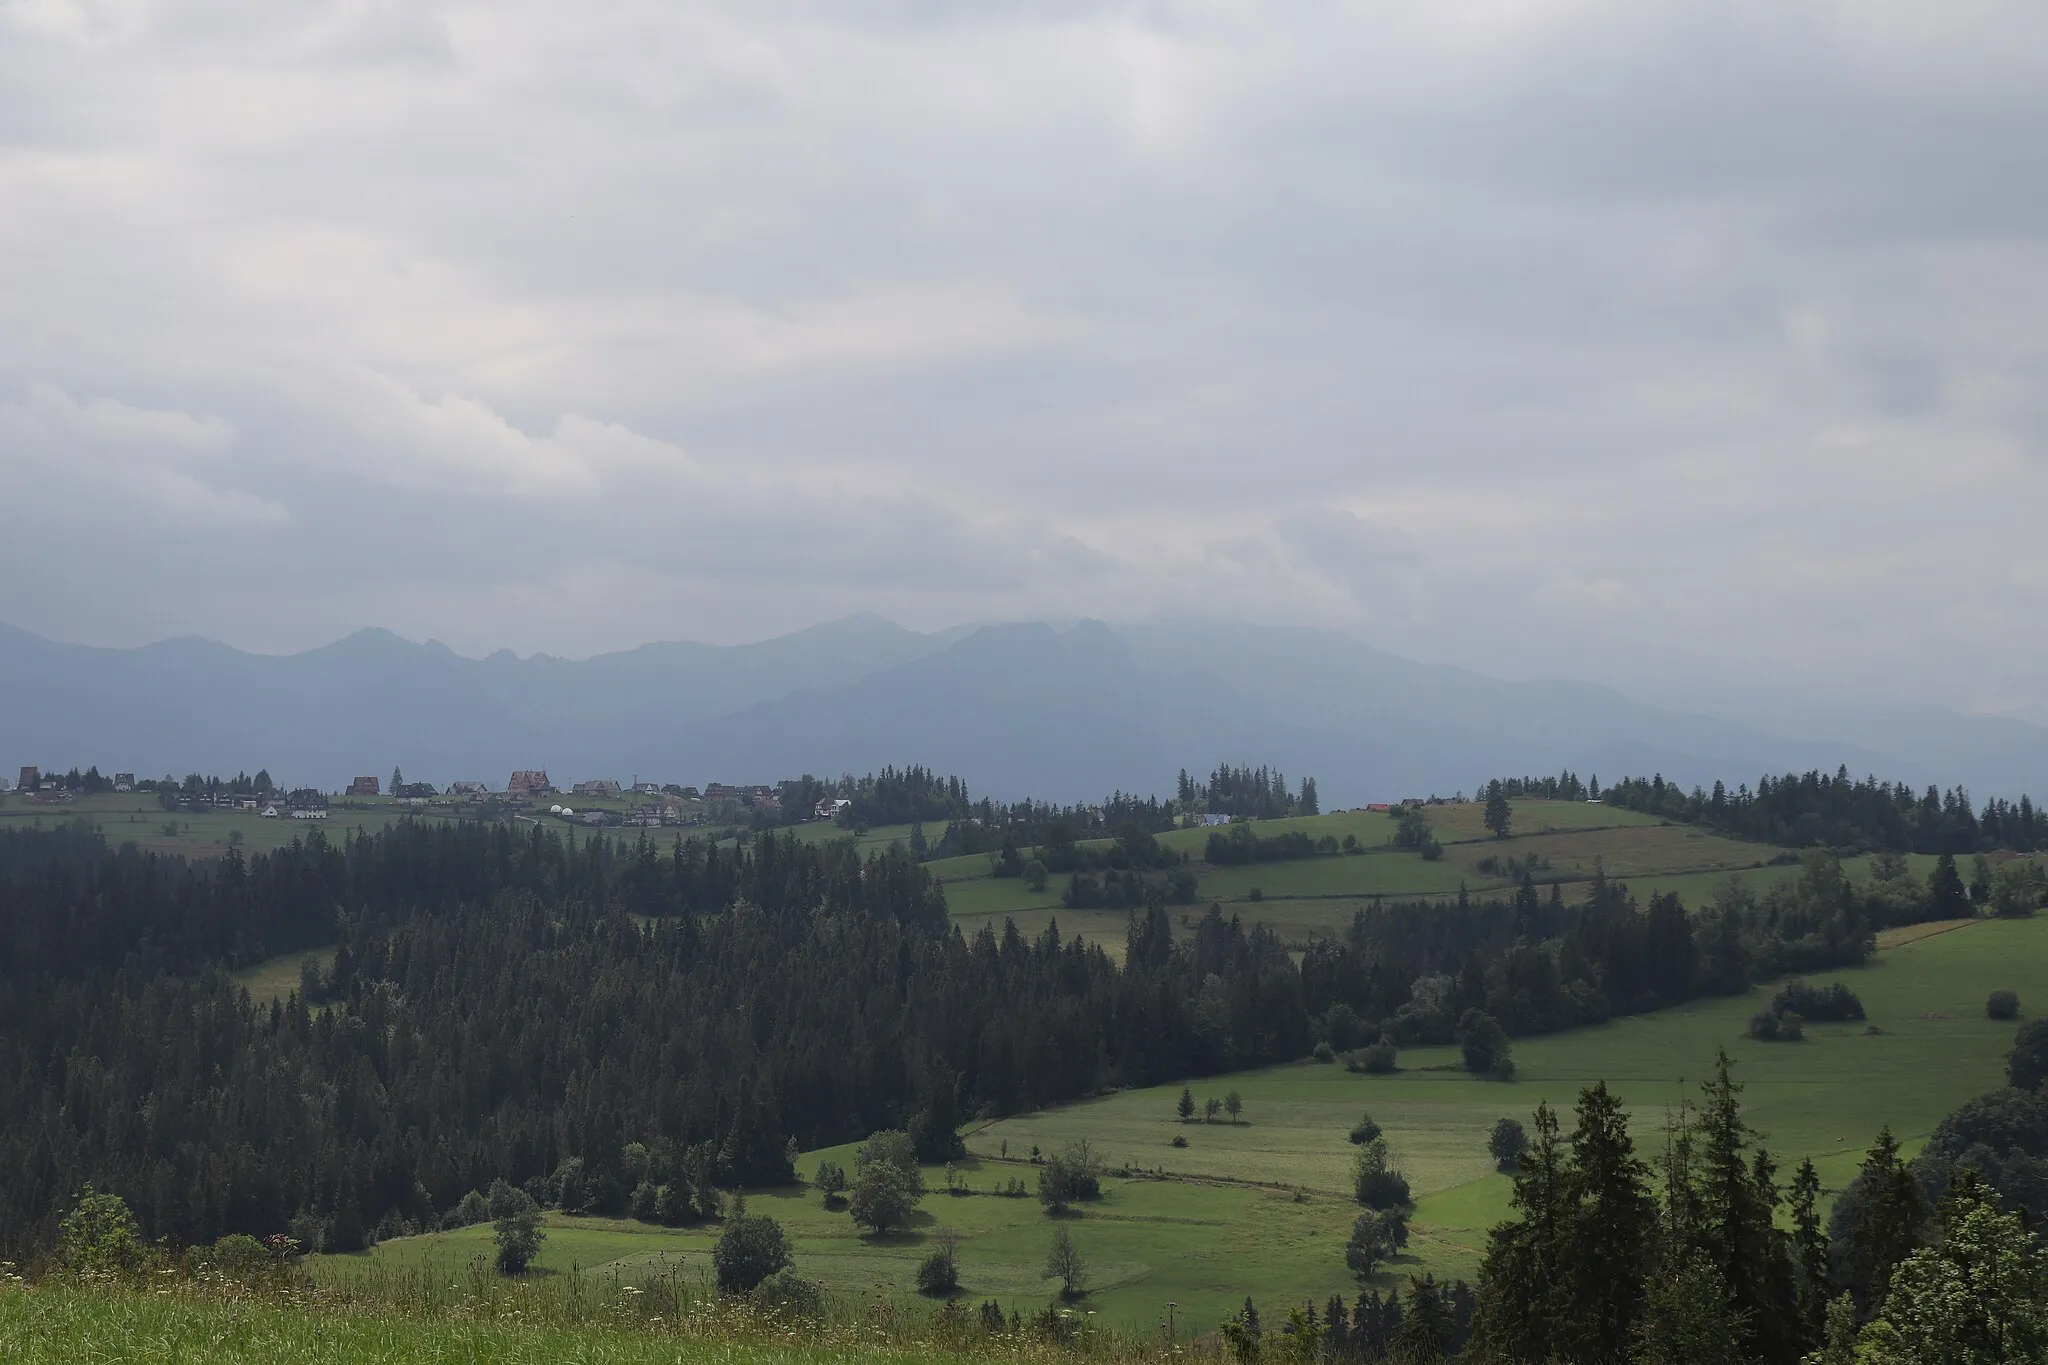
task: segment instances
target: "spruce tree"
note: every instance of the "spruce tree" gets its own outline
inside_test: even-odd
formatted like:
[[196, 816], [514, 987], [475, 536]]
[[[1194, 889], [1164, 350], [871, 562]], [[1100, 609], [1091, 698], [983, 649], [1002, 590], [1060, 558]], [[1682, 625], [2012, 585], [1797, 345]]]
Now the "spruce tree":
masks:
[[1569, 1300], [1561, 1324], [1568, 1354], [1587, 1361], [1622, 1360], [1635, 1336], [1642, 1309], [1656, 1225], [1656, 1207], [1648, 1186], [1648, 1167], [1636, 1157], [1621, 1105], [1602, 1082], [1582, 1092], [1577, 1111], [1577, 1125], [1570, 1141], [1571, 1167], [1566, 1184], [1571, 1226], [1563, 1250]]

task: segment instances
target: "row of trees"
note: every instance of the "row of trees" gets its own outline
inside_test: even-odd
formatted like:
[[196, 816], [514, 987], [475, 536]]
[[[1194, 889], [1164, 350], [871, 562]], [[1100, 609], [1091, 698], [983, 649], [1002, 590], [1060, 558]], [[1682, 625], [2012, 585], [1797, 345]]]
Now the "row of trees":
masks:
[[1854, 781], [1843, 767], [1831, 776], [1818, 771], [1761, 778], [1753, 792], [1746, 784], [1731, 791], [1718, 781], [1710, 791], [1695, 787], [1690, 792], [1658, 775], [1646, 780], [1624, 778], [1596, 796], [1610, 804], [1678, 821], [1702, 824], [1744, 838], [1799, 848], [1814, 846], [1965, 855], [2002, 849], [2029, 853], [2048, 846], [2048, 816], [2023, 795], [2017, 803], [1993, 798], [1978, 812], [1963, 788], [1914, 790], [1903, 783], [1878, 782], [1873, 776]]

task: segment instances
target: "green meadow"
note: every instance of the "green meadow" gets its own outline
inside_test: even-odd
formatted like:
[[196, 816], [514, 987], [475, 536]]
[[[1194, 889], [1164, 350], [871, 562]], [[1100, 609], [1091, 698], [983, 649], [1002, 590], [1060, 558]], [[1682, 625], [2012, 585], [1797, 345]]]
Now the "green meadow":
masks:
[[[968, 1133], [969, 1160], [956, 1173], [970, 1195], [947, 1195], [942, 1168], [925, 1172], [931, 1192], [909, 1230], [871, 1240], [807, 1188], [749, 1193], [749, 1210], [774, 1215], [792, 1236], [799, 1270], [844, 1297], [914, 1303], [914, 1271], [941, 1226], [959, 1233], [963, 1295], [1029, 1311], [1053, 1301], [1042, 1263], [1054, 1224], [1035, 1201], [995, 1194], [1012, 1177], [1036, 1187], [1031, 1158], [1085, 1137], [1114, 1171], [1101, 1202], [1062, 1222], [1092, 1267], [1091, 1291], [1079, 1307], [1113, 1327], [1150, 1332], [1171, 1311], [1205, 1331], [1248, 1294], [1263, 1302], [1301, 1294], [1356, 1293], [1341, 1252], [1352, 1218], [1349, 1129], [1365, 1111], [1381, 1123], [1418, 1199], [1414, 1242], [1382, 1280], [1419, 1272], [1471, 1277], [1491, 1227], [1508, 1213], [1509, 1179], [1492, 1171], [1485, 1135], [1499, 1116], [1526, 1118], [1540, 1102], [1568, 1112], [1581, 1088], [1603, 1079], [1631, 1106], [1639, 1148], [1654, 1154], [1665, 1122], [1727, 1047], [1745, 1091], [1746, 1116], [1786, 1170], [1810, 1155], [1831, 1192], [1847, 1181], [1879, 1127], [1888, 1125], [1914, 1148], [1961, 1101], [1999, 1084], [2014, 1028], [1984, 1018], [1984, 996], [2003, 985], [2027, 995], [2048, 977], [2048, 919], [1927, 926], [1893, 936], [1868, 967], [1825, 975], [1848, 983], [1865, 1002], [1870, 1024], [1809, 1024], [1803, 1043], [1754, 1043], [1744, 1026], [1769, 989], [1514, 1044], [1517, 1078], [1508, 1084], [1468, 1077], [1451, 1048], [1410, 1050], [1393, 1076], [1363, 1076], [1309, 1062], [1193, 1082], [1197, 1101], [1236, 1090], [1244, 1099], [1244, 1122], [1180, 1123], [1174, 1112], [1180, 1084], [1129, 1091], [985, 1124]], [[644, 1276], [673, 1267], [707, 1281], [715, 1229], [665, 1230], [612, 1219], [552, 1218], [540, 1268]], [[408, 1268], [453, 1273], [490, 1254], [488, 1227], [389, 1241], [361, 1255], [315, 1258], [316, 1275], [327, 1281]], [[805, 1155], [798, 1167], [808, 1177], [822, 1158], [851, 1165], [851, 1146]]]

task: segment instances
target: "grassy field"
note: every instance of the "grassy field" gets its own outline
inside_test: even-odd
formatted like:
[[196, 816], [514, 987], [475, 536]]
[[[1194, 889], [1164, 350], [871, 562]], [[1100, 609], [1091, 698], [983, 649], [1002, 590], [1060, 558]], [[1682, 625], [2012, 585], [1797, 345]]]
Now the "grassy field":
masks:
[[[1675, 890], [1693, 907], [1710, 898], [1733, 875], [1759, 889], [1799, 873], [1796, 864], [1770, 864], [1785, 852], [1591, 802], [1515, 802], [1512, 838], [1496, 841], [1483, 827], [1483, 807], [1473, 803], [1430, 806], [1426, 814], [1446, 852], [1438, 862], [1390, 846], [1397, 823], [1385, 813], [1350, 811], [1256, 824], [1262, 838], [1297, 829], [1315, 838], [1355, 836], [1366, 854], [1218, 867], [1200, 861], [1211, 828], [1179, 829], [1158, 836], [1160, 843], [1188, 855], [1197, 877], [1196, 903], [1189, 924], [1212, 902], [1252, 923], [1264, 923], [1295, 947], [1343, 932], [1358, 909], [1375, 897], [1417, 899], [1494, 893], [1513, 884], [1508, 860], [1540, 861], [1539, 880], [1562, 877], [1566, 900], [1582, 899], [1597, 868], [1628, 883], [1641, 900], [1658, 891]], [[950, 912], [966, 935], [1013, 917], [1025, 932], [1035, 934], [1056, 919], [1064, 933], [1081, 932], [1093, 939], [1122, 941], [1125, 913], [1072, 911], [1061, 908], [1068, 877], [1055, 874], [1044, 891], [1030, 892], [1019, 878], [994, 879], [988, 855], [967, 855], [926, 864], [944, 888]], [[1867, 875], [1867, 858], [1847, 862], [1852, 875]], [[1915, 859], [1915, 872], [1923, 878], [1933, 859]], [[1105, 848], [1108, 841], [1094, 841], [1082, 847]]]
[[[1182, 1319], [1210, 1327], [1248, 1294], [1263, 1302], [1357, 1290], [1342, 1264], [1342, 1245], [1356, 1211], [1349, 1198], [1350, 1126], [1368, 1110], [1382, 1125], [1419, 1198], [1414, 1243], [1389, 1274], [1473, 1275], [1489, 1229], [1507, 1213], [1508, 1179], [1493, 1172], [1484, 1145], [1494, 1119], [1526, 1116], [1542, 1100], [1567, 1112], [1581, 1087], [1604, 1078], [1633, 1109], [1639, 1146], [1654, 1152], [1666, 1114], [1695, 1090], [1722, 1045], [1735, 1057], [1748, 1117], [1786, 1168], [1811, 1155], [1831, 1191], [1845, 1183], [1880, 1125], [1888, 1124], [1913, 1147], [1958, 1103], [1999, 1083], [2014, 1029], [1983, 1017], [1988, 990], [2007, 985], [2027, 995], [2048, 976], [2048, 919], [1921, 926], [1892, 935], [1870, 967], [1826, 975], [1858, 991], [1879, 1034], [1855, 1025], [1810, 1024], [1803, 1044], [1756, 1044], [1743, 1029], [1760, 996], [1714, 1001], [1515, 1044], [1518, 1079], [1506, 1084], [1472, 1078], [1459, 1069], [1454, 1048], [1404, 1052], [1399, 1075], [1369, 1078], [1311, 1062], [1194, 1082], [1197, 1099], [1240, 1091], [1246, 1122], [1179, 1123], [1173, 1111], [1179, 1084], [1118, 1094], [987, 1124], [968, 1134], [971, 1158], [960, 1170], [971, 1197], [945, 1195], [942, 1170], [927, 1171], [931, 1193], [909, 1231], [873, 1242], [805, 1188], [749, 1195], [749, 1209], [774, 1215], [792, 1235], [800, 1270], [840, 1294], [911, 1303], [914, 1271], [941, 1225], [959, 1232], [964, 1294], [1031, 1311], [1050, 1302], [1053, 1285], [1040, 1274], [1053, 1223], [1035, 1202], [991, 1193], [1012, 1175], [1036, 1187], [1030, 1157], [1084, 1136], [1122, 1177], [1107, 1180], [1105, 1199], [1065, 1225], [1095, 1272], [1084, 1308], [1112, 1327], [1149, 1332], [1173, 1302]], [[677, 1264], [690, 1276], [707, 1276], [714, 1230], [669, 1231], [612, 1219], [552, 1219], [541, 1267], [643, 1276]], [[317, 1275], [328, 1283], [409, 1267], [452, 1274], [489, 1253], [489, 1229], [474, 1228], [384, 1243], [368, 1254], [316, 1259]], [[806, 1176], [823, 1157], [851, 1165], [851, 1147], [803, 1157]]]
[[[1310, 1062], [1196, 1084], [1197, 1098], [1236, 1088], [1246, 1102], [1246, 1125], [1180, 1125], [1172, 1112], [1179, 1086], [1129, 1092], [992, 1124], [970, 1139], [975, 1152], [1057, 1145], [1084, 1135], [1110, 1156], [1187, 1175], [1307, 1184], [1313, 1190], [1343, 1190], [1352, 1154], [1343, 1134], [1364, 1110], [1383, 1124], [1417, 1192], [1421, 1258], [1438, 1273], [1471, 1274], [1487, 1228], [1504, 1216], [1509, 1181], [1490, 1172], [1485, 1133], [1498, 1116], [1525, 1117], [1540, 1100], [1566, 1110], [1582, 1086], [1604, 1078], [1636, 1112], [1638, 1140], [1652, 1146], [1663, 1117], [1709, 1070], [1716, 1047], [1727, 1046], [1746, 1089], [1747, 1115], [1787, 1167], [1811, 1155], [1831, 1190], [1845, 1182], [1881, 1124], [1914, 1145], [1961, 1101], [1999, 1084], [2014, 1027], [1985, 1019], [1983, 1002], [1990, 989], [2048, 981], [2048, 920], [1972, 922], [1951, 931], [1903, 935], [1864, 969], [1828, 974], [1857, 990], [1880, 1034], [1866, 1034], [1862, 1024], [1810, 1024], [1803, 1044], [1757, 1044], [1743, 1032], [1759, 997], [1708, 1001], [1590, 1029], [1515, 1042], [1518, 1079], [1507, 1084], [1475, 1080], [1458, 1069], [1454, 1048], [1404, 1052], [1400, 1075], [1367, 1078]], [[1185, 1150], [1169, 1145], [1176, 1133], [1190, 1138]]]
[[351, 830], [381, 828], [401, 816], [403, 809], [388, 800], [336, 801], [324, 822], [302, 822], [284, 818], [265, 820], [255, 811], [228, 810], [164, 811], [150, 792], [82, 797], [67, 803], [45, 804], [29, 801], [17, 795], [0, 798], [0, 830], [37, 827], [52, 828], [79, 818], [97, 824], [111, 846], [132, 843], [145, 851], [200, 857], [219, 856], [235, 845], [245, 852], [269, 851], [286, 846], [315, 827], [335, 841]]
[[287, 995], [299, 988], [301, 977], [301, 965], [308, 956], [316, 959], [324, 971], [332, 965], [335, 951], [333, 946], [323, 946], [267, 959], [233, 974], [234, 980], [248, 991], [254, 1004], [265, 1005], [272, 1000], [283, 1001]]
[[720, 1312], [695, 1312], [678, 1321], [609, 1321], [594, 1311], [563, 1321], [531, 1309], [565, 1297], [543, 1291], [486, 1303], [491, 1311], [429, 1313], [360, 1303], [342, 1304], [46, 1285], [32, 1289], [0, 1280], [0, 1341], [9, 1365], [72, 1365], [79, 1361], [190, 1365], [601, 1365], [883, 1365], [915, 1361], [1072, 1359], [1052, 1347], [1024, 1341], [971, 1352], [924, 1332], [862, 1330], [850, 1325], [801, 1332]]

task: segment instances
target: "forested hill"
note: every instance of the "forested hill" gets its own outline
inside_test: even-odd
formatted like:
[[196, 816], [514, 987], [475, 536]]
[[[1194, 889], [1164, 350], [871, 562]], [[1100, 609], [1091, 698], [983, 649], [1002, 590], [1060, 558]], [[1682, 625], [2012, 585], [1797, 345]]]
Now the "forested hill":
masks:
[[[1871, 912], [1836, 866], [1820, 858], [1795, 882], [1691, 917], [1672, 895], [1640, 907], [1621, 884], [1598, 882], [1586, 904], [1569, 906], [1526, 881], [1504, 901], [1375, 907], [1295, 964], [1277, 939], [1212, 909], [1177, 934], [1159, 903], [1131, 916], [1123, 963], [1050, 927], [1030, 940], [1010, 926], [964, 938], [948, 922], [942, 892], [909, 856], [768, 834], [737, 852], [686, 839], [669, 845], [410, 821], [335, 845], [315, 835], [277, 852], [199, 866], [110, 848], [78, 829], [0, 839], [0, 1170], [0, 1253], [46, 1244], [54, 1210], [87, 1182], [127, 1197], [152, 1233], [184, 1240], [295, 1227], [313, 1244], [341, 1248], [431, 1220], [496, 1177], [560, 1194], [567, 1171], [575, 1208], [623, 1209], [625, 1144], [646, 1143], [673, 1180], [751, 1186], [787, 1178], [789, 1144], [826, 1145], [907, 1121], [939, 1152], [963, 1115], [1012, 1112], [1100, 1091], [1300, 1057], [1315, 1044], [1409, 1046], [1501, 1025], [1510, 1035], [1554, 1030], [1864, 957]], [[303, 999], [253, 1003], [221, 969], [334, 942], [332, 971], [306, 973]]]

